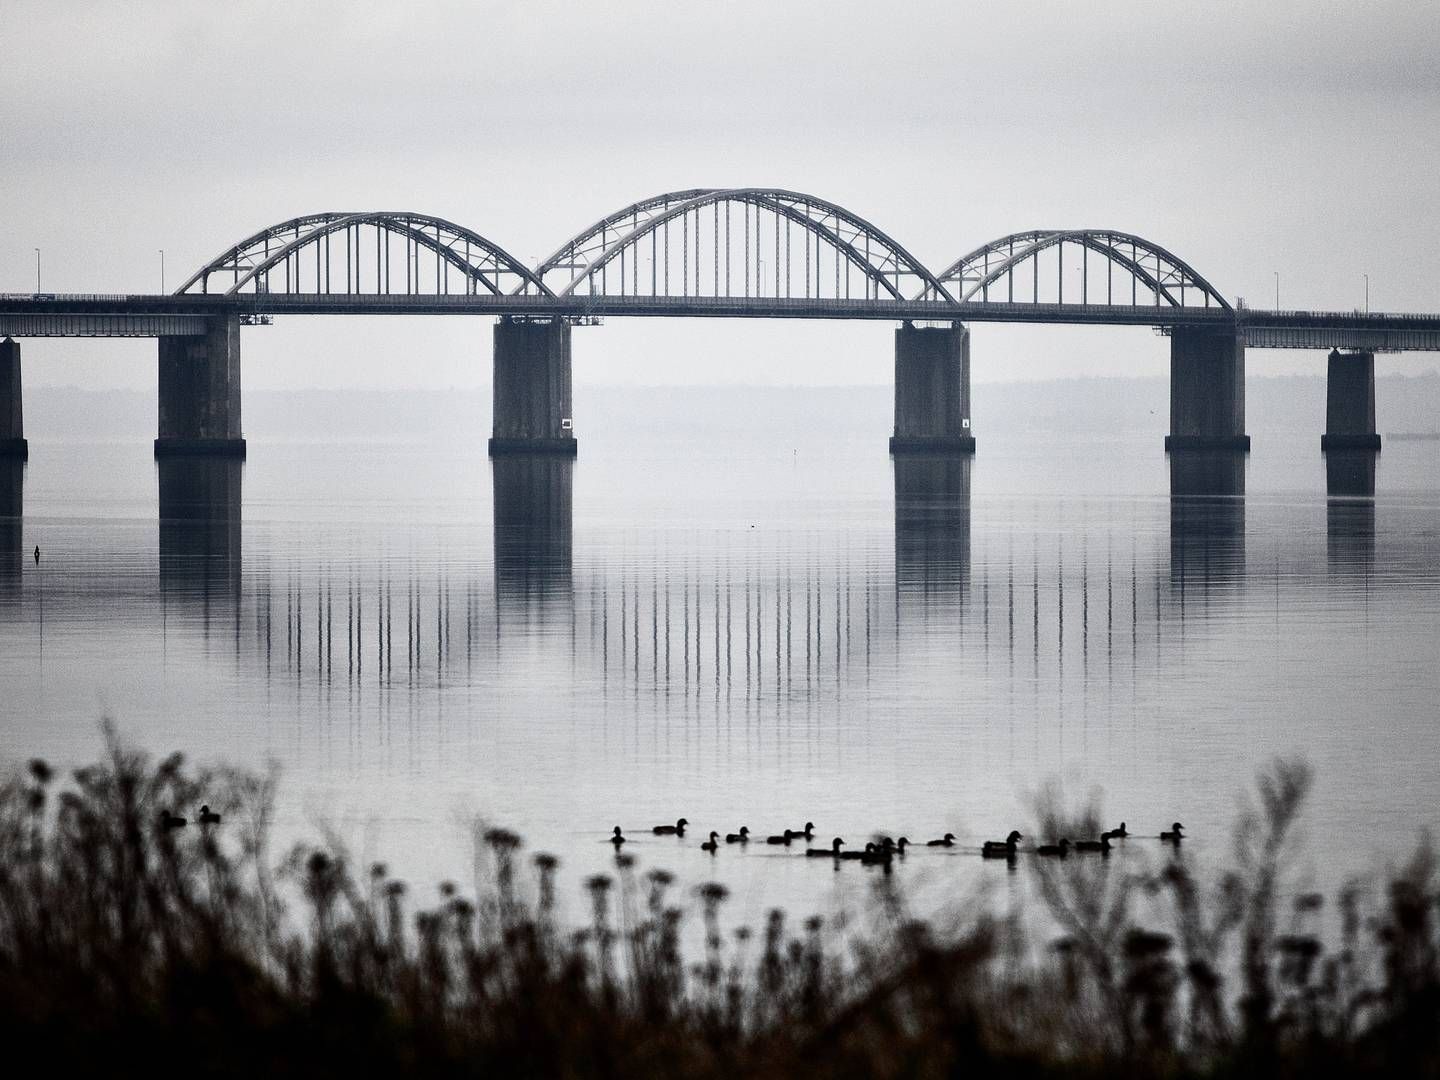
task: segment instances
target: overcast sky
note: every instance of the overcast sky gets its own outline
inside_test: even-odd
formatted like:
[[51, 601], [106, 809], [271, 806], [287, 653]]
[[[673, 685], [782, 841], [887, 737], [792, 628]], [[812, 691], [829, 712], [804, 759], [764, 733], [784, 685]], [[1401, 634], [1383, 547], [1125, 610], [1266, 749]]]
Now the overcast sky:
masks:
[[[1283, 306], [1357, 308], [1369, 273], [1372, 309], [1440, 311], [1440, 4], [1433, 0], [1229, 3], [1084, 2], [712, 3], [261, 2], [0, 0], [0, 291], [31, 291], [38, 246], [46, 291], [157, 291], [162, 247], [170, 286], [234, 241], [274, 221], [322, 209], [415, 209], [464, 223], [529, 261], [597, 218], [644, 195], [691, 186], [778, 186], [816, 193], [868, 217], [936, 270], [987, 239], [1033, 227], [1105, 227], [1137, 232], [1181, 255], [1230, 297], [1270, 305], [1279, 271]], [[614, 320], [576, 335], [576, 382], [888, 383], [893, 372], [889, 325]], [[447, 386], [489, 382], [488, 319], [306, 320], [244, 332], [246, 386]], [[1165, 344], [1149, 332], [977, 327], [973, 375], [979, 381], [1056, 375], [1165, 373]], [[155, 343], [35, 341], [25, 343], [27, 384], [153, 386]], [[1252, 353], [1251, 372], [1323, 370], [1323, 353]], [[1434, 361], [1415, 355], [1380, 365], [1417, 372]]]

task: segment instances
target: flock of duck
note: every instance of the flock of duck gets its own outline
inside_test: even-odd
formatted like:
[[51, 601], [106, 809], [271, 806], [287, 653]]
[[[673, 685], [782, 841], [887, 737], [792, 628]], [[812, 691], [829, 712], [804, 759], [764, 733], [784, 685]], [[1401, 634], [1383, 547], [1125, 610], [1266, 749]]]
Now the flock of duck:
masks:
[[[889, 865], [894, 858], [904, 858], [907, 847], [914, 846], [908, 838], [880, 835], [860, 849], [846, 849], [846, 841], [837, 835], [828, 847], [805, 847], [804, 856], [839, 861], [854, 860], [866, 864]], [[1117, 828], [1102, 832], [1098, 839], [1085, 839], [1074, 842], [1063, 836], [1056, 842], [1034, 846], [1026, 851], [1039, 857], [1065, 859], [1072, 853], [1108, 855], [1114, 847], [1111, 840], [1124, 840], [1133, 836], [1123, 820]], [[1018, 830], [1012, 830], [1005, 839], [984, 842], [979, 851], [982, 858], [1014, 861], [1022, 851], [1018, 844], [1025, 838]], [[797, 841], [813, 842], [815, 825], [807, 821], [803, 829], [785, 831], [764, 837], [764, 844], [788, 847]], [[652, 835], [685, 836], [689, 823], [683, 816], [672, 825], [656, 825], [649, 830]], [[1184, 839], [1182, 823], [1174, 822], [1169, 830], [1161, 831], [1156, 839], [1177, 846]], [[752, 841], [748, 827], [742, 826], [738, 832], [725, 834], [722, 841], [727, 845], [746, 845]], [[712, 831], [699, 848], [713, 855], [720, 849], [722, 837], [718, 831]], [[955, 834], [947, 832], [943, 837], [926, 841], [924, 846], [935, 848], [957, 847]], [[618, 852], [627, 841], [621, 827], [616, 825], [609, 840]]]

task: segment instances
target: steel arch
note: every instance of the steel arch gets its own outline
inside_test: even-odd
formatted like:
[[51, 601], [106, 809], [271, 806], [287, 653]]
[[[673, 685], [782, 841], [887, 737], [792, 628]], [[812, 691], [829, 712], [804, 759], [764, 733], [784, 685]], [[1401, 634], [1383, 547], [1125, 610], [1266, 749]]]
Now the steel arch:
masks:
[[953, 301], [943, 283], [888, 234], [838, 204], [812, 195], [776, 188], [693, 189], [653, 196], [612, 213], [569, 240], [536, 268], [540, 279], [555, 271], [570, 271], [570, 279], [558, 290], [561, 296], [575, 295], [582, 284], [588, 284], [593, 292], [596, 279], [612, 261], [669, 222], [703, 208], [728, 203], [744, 203], [769, 212], [809, 231], [874, 283], [875, 287], [897, 300], [906, 299], [901, 283], [907, 278], [917, 279], [927, 297]]
[[[1152, 294], [1155, 306], [1216, 306], [1225, 310], [1233, 310], [1221, 294], [1191, 266], [1161, 246], [1136, 235], [1112, 230], [1033, 230], [1004, 236], [961, 257], [939, 275], [940, 281], [958, 283], [959, 301], [990, 300], [990, 290], [1008, 276], [1007, 297], [1013, 296], [1013, 274], [1022, 263], [1035, 259], [1044, 251], [1069, 242], [1098, 253], [1130, 274], [1134, 282], [1144, 286]], [[1205, 302], [1201, 305], [1187, 305], [1187, 290], [1199, 290]], [[1131, 306], [1138, 303], [1137, 291], [1132, 287]], [[927, 290], [917, 295], [918, 299], [934, 298]], [[1106, 304], [1115, 302], [1108, 288]]]
[[[368, 226], [400, 237], [434, 253], [437, 259], [460, 271], [472, 292], [479, 286], [494, 295], [538, 293], [547, 296], [553, 295], [534, 272], [509, 253], [478, 233], [442, 218], [415, 212], [327, 212], [294, 218], [259, 231], [236, 244], [200, 268], [176, 290], [176, 295], [189, 292], [199, 283], [199, 293], [208, 293], [209, 276], [222, 273], [233, 277], [225, 295], [238, 294], [248, 286], [259, 287], [271, 271], [307, 248], [338, 234]], [[381, 279], [378, 264], [374, 278], [379, 294]], [[349, 292], [350, 272], [347, 266], [345, 291]], [[513, 288], [505, 277], [519, 278]]]

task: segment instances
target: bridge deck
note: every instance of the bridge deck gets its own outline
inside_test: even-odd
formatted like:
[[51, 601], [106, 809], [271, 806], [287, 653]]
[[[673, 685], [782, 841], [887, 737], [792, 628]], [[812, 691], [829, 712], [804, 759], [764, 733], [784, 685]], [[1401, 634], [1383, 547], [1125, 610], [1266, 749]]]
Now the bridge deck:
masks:
[[1235, 329], [1250, 347], [1314, 349], [1339, 347], [1394, 351], [1405, 350], [1440, 351], [1440, 315], [1343, 312], [1228, 310], [1217, 307], [1178, 307], [970, 301], [962, 303], [914, 300], [693, 297], [559, 297], [500, 295], [358, 295], [249, 293], [236, 295], [15, 294], [0, 296], [0, 335], [32, 337], [188, 335], [203, 332], [204, 318], [219, 315], [502, 315], [567, 318], [606, 317], [715, 317], [1064, 324]]

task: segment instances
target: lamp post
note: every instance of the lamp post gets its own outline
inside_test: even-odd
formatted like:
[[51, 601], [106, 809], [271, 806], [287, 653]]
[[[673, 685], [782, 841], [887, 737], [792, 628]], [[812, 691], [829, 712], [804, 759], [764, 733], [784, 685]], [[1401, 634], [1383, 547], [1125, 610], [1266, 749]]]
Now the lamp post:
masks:
[[1275, 307], [1278, 311], [1280, 307], [1280, 275], [1278, 271], [1274, 271], [1275, 285]]
[[34, 250], [36, 263], [36, 293], [41, 292], [41, 276], [40, 269], [41, 265], [40, 258], [40, 250], [37, 246]]
[[164, 249], [158, 249], [160, 262], [160, 291], [162, 295], [166, 292], [165, 285], [165, 254]]
[[1370, 310], [1369, 297], [1369, 278], [1368, 274], [1362, 274], [1364, 281], [1364, 309], [1367, 316]]

